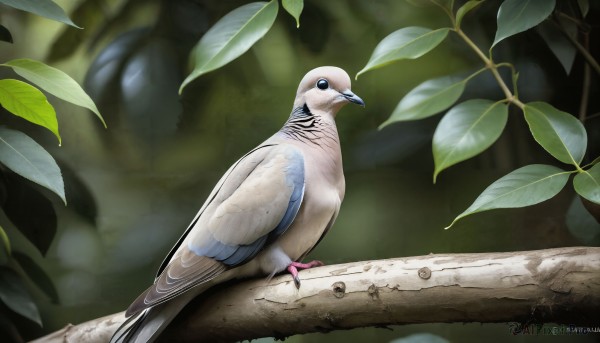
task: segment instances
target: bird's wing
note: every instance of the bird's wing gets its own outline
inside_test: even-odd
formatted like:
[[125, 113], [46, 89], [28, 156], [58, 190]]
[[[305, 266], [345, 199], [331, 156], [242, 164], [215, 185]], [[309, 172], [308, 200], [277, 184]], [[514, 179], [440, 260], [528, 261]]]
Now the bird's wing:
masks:
[[221, 190], [196, 223], [200, 230], [191, 231], [188, 247], [198, 255], [211, 257], [230, 266], [239, 265], [255, 255], [268, 239], [274, 239], [287, 229], [298, 212], [304, 194], [304, 161], [302, 153], [296, 148], [286, 145], [277, 145], [272, 147], [262, 156], [249, 155], [246, 162], [237, 168], [241, 171], [230, 174], [228, 182], [223, 183]]
[[225, 174], [184, 235], [177, 244], [177, 250], [172, 253], [169, 263], [161, 267], [162, 271], [150, 288], [136, 299], [127, 311], [127, 315], [135, 314], [144, 309], [163, 302], [197, 285], [210, 280], [232, 267], [245, 263], [257, 254], [265, 245], [284, 233], [293, 221], [301, 205], [304, 193], [304, 157], [298, 149], [288, 145], [268, 145], [257, 148], [242, 158]]
[[[247, 153], [247, 154], [243, 156], [228, 169], [213, 189], [207, 199], [194, 218], [182, 235], [164, 259], [156, 274], [156, 279], [157, 279], [169, 263], [183, 242], [197, 222], [199, 218], [204, 212], [207, 206], [211, 204], [219, 192], [234, 170], [238, 173], [244, 169], [244, 164], [248, 162], [247, 157], [252, 156], [256, 158], [264, 155], [273, 145], [261, 145]], [[237, 167], [242, 164], [240, 168]]]

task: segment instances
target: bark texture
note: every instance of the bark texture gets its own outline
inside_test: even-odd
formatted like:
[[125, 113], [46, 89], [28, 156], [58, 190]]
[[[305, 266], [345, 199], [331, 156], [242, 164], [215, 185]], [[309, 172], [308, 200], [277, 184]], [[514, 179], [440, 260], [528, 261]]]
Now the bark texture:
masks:
[[[269, 281], [259, 279], [227, 284], [206, 292], [183, 311], [164, 334], [170, 341], [183, 342], [211, 341], [234, 341], [269, 336], [281, 338], [296, 334], [320, 332], [369, 326], [385, 326], [414, 323], [491, 322], [552, 323], [599, 326], [600, 320], [600, 247], [571, 247], [564, 248], [519, 252], [460, 254], [442, 254], [350, 263], [321, 267], [300, 272], [302, 284], [298, 291], [289, 275], [278, 276]], [[125, 317], [120, 313], [74, 326], [69, 326], [34, 342], [106, 342]]]

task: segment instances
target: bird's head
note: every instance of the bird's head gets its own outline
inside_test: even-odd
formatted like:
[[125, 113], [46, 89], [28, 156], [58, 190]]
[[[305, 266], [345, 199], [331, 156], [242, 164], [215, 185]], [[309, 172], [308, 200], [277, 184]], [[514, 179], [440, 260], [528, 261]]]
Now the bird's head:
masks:
[[294, 104], [294, 109], [306, 105], [312, 113], [327, 113], [335, 117], [338, 110], [344, 105], [350, 102], [364, 106], [364, 101], [351, 91], [351, 80], [347, 73], [341, 68], [329, 66], [314, 68], [306, 74], [300, 83]]

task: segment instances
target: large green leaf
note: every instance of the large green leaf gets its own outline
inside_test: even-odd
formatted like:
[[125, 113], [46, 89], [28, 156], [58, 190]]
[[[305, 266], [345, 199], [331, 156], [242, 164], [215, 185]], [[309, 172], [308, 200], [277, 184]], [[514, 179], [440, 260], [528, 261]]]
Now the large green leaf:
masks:
[[61, 139], [58, 129], [58, 124], [55, 111], [51, 104], [47, 100], [46, 96], [36, 88], [22, 81], [10, 79], [0, 80], [0, 105], [8, 111], [33, 123], [42, 126], [46, 128], [56, 135], [60, 145]]
[[585, 171], [578, 174], [574, 177], [573, 184], [575, 189], [577, 193], [586, 199], [597, 204], [600, 204], [600, 164], [596, 164], [591, 168]]
[[73, 23], [61, 7], [51, 0], [0, 0], [0, 3], [28, 12], [73, 26], [79, 28], [81, 28]]
[[282, 5], [285, 10], [296, 20], [297, 28], [299, 28], [300, 24], [299, 19], [303, 9], [304, 5], [304, 0], [282, 0]]
[[493, 47], [501, 41], [506, 38], [529, 29], [537, 25], [547, 18], [553, 12], [555, 5], [555, 0], [505, 0], [500, 7], [497, 16], [497, 29], [495, 38], [492, 47]]
[[0, 127], [0, 162], [16, 173], [54, 192], [66, 203], [63, 179], [59, 168], [52, 156], [32, 139], [23, 133], [19, 131], [12, 130], [4, 127]]
[[446, 76], [440, 78], [429, 80], [422, 83], [406, 94], [394, 110], [389, 119], [380, 126], [381, 128], [395, 122], [422, 119], [436, 114], [446, 109], [456, 102], [463, 92], [468, 79], [462, 79], [450, 76]]
[[278, 0], [273, 0], [269, 2], [255, 2], [240, 7], [227, 14], [205, 33], [193, 50], [194, 71], [183, 81], [179, 91], [181, 93], [186, 85], [202, 75], [225, 65], [244, 53], [269, 31], [277, 15], [278, 9]]
[[9, 308], [15, 312], [35, 322], [41, 326], [42, 324], [38, 309], [27, 290], [25, 284], [17, 273], [11, 269], [6, 267], [0, 267], [0, 300]]
[[7, 198], [2, 207], [3, 212], [10, 221], [22, 234], [26, 238], [39, 250], [42, 255], [46, 254], [57, 232], [57, 214], [52, 202], [48, 199], [37, 185], [25, 179], [18, 174], [7, 171], [3, 173], [6, 184], [6, 188]]
[[403, 59], [415, 59], [429, 52], [443, 41], [449, 32], [450, 28], [444, 28], [433, 30], [421, 27], [407, 27], [396, 31], [387, 36], [377, 45], [365, 67], [357, 73], [356, 78], [367, 71], [382, 67], [395, 61]]
[[38, 61], [27, 59], [14, 59], [1, 65], [11, 67], [19, 75], [33, 83], [47, 92], [61, 99], [90, 110], [96, 114], [106, 128], [104, 120], [92, 99], [88, 95], [77, 82], [68, 75], [60, 70], [47, 65]]
[[573, 116], [565, 112], [560, 111], [549, 104], [542, 102], [533, 102], [525, 105], [524, 110], [525, 118], [536, 141], [549, 153], [561, 162], [576, 165], [580, 164], [585, 154], [587, 144], [587, 133], [582, 123]]
[[58, 301], [58, 294], [51, 279], [47, 274], [32, 258], [27, 255], [20, 252], [15, 251], [13, 255], [14, 258], [32, 281], [55, 303], [59, 302]]
[[537, 164], [523, 167], [513, 171], [493, 183], [481, 193], [471, 206], [453, 220], [453, 221], [446, 229], [450, 228], [454, 223], [460, 219], [472, 214], [488, 210], [504, 208], [515, 208], [529, 206], [539, 203], [555, 196], [564, 186], [568, 180], [570, 172], [566, 172], [554, 166]]
[[485, 150], [498, 139], [506, 124], [508, 116], [508, 106], [500, 102], [493, 102], [489, 100], [474, 99], [458, 104], [447, 112], [438, 125], [433, 137], [433, 153], [435, 165], [434, 182], [439, 173], [450, 166], [474, 156]]
[[463, 19], [465, 15], [476, 7], [483, 3], [483, 1], [481, 0], [472, 0], [468, 1], [457, 10], [456, 17], [456, 28], [460, 28]]

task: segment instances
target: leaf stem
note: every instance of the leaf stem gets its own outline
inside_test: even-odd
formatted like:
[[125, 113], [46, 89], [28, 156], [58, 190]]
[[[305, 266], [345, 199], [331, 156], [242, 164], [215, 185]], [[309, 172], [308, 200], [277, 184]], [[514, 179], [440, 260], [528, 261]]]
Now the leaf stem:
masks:
[[581, 167], [583, 169], [587, 169], [597, 164], [598, 163], [600, 163], [600, 157], [598, 157], [591, 162]]
[[[524, 108], [524, 104], [513, 94], [502, 78], [498, 71], [498, 66], [504, 65], [506, 63], [499, 64], [495, 64], [491, 58], [486, 56], [472, 40], [459, 28], [454, 30], [472, 49], [480, 58], [484, 63], [486, 68], [490, 70], [505, 95], [506, 99], [510, 102], [522, 109]], [[516, 84], [516, 80], [515, 73], [513, 67], [513, 83]]]
[[430, 0], [433, 4], [441, 8], [443, 12], [445, 12], [448, 16], [451, 21], [452, 25], [452, 27], [455, 27], [456, 25], [456, 20], [454, 15], [453, 14], [453, 8], [454, 0], [452, 0], [450, 4], [450, 8], [449, 8], [438, 2], [434, 0]]
[[509, 67], [511, 70], [512, 79], [512, 83], [514, 95], [517, 99], [518, 97], [518, 82], [517, 84], [518, 78], [518, 73], [515, 68], [513, 64], [507, 62], [497, 63], [496, 66], [497, 68], [502, 67]]
[[478, 70], [472, 74], [467, 77], [464, 81], [466, 82], [471, 80], [473, 78], [485, 71], [488, 69], [486, 68], [485, 67]]
[[561, 11], [556, 11], [555, 10], [554, 15], [557, 19], [565, 19], [575, 24], [580, 29], [585, 31], [589, 31], [590, 29], [590, 25], [588, 24], [583, 20], [578, 19], [571, 16]]

